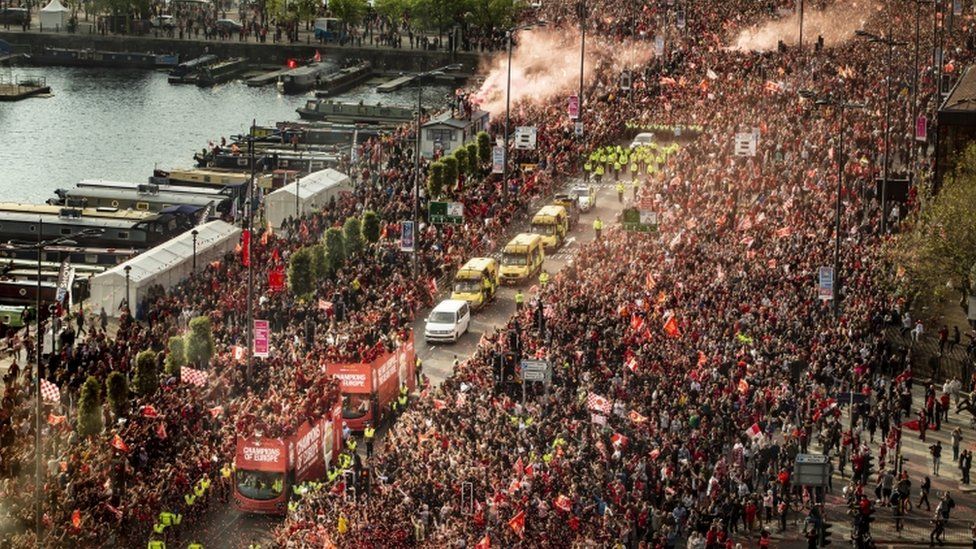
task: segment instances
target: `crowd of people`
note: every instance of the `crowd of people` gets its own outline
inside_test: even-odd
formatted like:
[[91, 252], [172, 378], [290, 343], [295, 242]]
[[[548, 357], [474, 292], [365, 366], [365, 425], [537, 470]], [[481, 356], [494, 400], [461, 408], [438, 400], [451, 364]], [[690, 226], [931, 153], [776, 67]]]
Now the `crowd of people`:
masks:
[[[693, 547], [731, 546], [751, 535], [760, 540], [784, 528], [793, 490], [792, 459], [815, 443], [838, 459], [839, 468], [865, 463], [864, 439], [877, 429], [885, 442], [875, 464], [891, 471], [903, 422], [911, 417], [911, 364], [883, 340], [884, 319], [905, 307], [880, 281], [888, 269], [880, 252], [880, 207], [872, 182], [878, 171], [884, 66], [867, 43], [851, 42], [821, 51], [745, 52], [725, 47], [738, 30], [774, 15], [777, 2], [708, 2], [687, 7], [680, 20], [672, 7], [635, 10], [618, 2], [590, 2], [592, 32], [612, 37], [650, 37], [668, 24], [666, 54], [640, 67], [609, 58], [598, 60], [585, 102], [586, 145], [577, 138], [561, 106], [526, 102], [513, 110], [515, 123], [530, 122], [539, 128], [538, 171], [512, 174], [513, 201], [502, 203], [499, 178], [473, 177], [447, 191], [465, 204], [466, 223], [455, 227], [421, 223], [419, 274], [397, 246], [400, 222], [412, 216], [412, 137], [408, 128], [362, 144], [355, 170], [356, 192], [252, 241], [257, 317], [272, 325], [272, 353], [248, 375], [231, 350], [245, 343], [246, 291], [241, 253], [229, 254], [143, 306], [140, 322], [124, 315], [114, 336], [97, 320], [56, 355], [45, 377], [61, 388], [61, 402], [49, 408], [42, 437], [45, 476], [42, 519], [49, 545], [136, 546], [146, 542], [159, 513], [179, 509], [190, 526], [213, 504], [224, 504], [236, 436], [255, 429], [278, 434], [327, 402], [331, 388], [320, 367], [330, 361], [368, 360], [371, 349], [403, 339], [417, 311], [432, 301], [429, 281], [448, 274], [472, 255], [495, 247], [536, 196], [545, 196], [595, 148], [619, 142], [626, 126], [667, 125], [701, 126], [704, 130], [673, 153], [656, 173], [642, 175], [639, 196], [659, 213], [659, 232], [649, 235], [612, 230], [581, 249], [572, 262], [498, 332], [486, 335], [476, 354], [441, 386], [417, 398], [366, 463], [377, 481], [355, 502], [327, 491], [305, 496], [276, 534], [281, 546], [416, 544], [436, 546], [513, 545], [524, 539], [564, 546], [577, 542], [671, 546], [684, 539]], [[169, 338], [184, 332], [189, 317], [209, 316], [217, 347], [202, 388], [163, 375], [160, 391], [135, 397], [119, 416], [105, 407], [105, 432], [87, 440], [76, 435], [73, 415], [78, 389], [90, 375], [103, 382], [111, 371], [130, 373], [138, 351], [156, 349], [161, 371]], [[32, 378], [22, 359], [5, 381], [0, 411], [1, 511], [19, 523], [13, 546], [34, 546]], [[296, 250], [320, 241], [326, 229], [369, 210], [381, 218], [381, 239], [316, 284], [313, 300], [269, 290], [268, 273], [285, 265]], [[841, 224], [839, 316], [816, 295], [816, 268], [832, 264], [839, 131], [848, 132]], [[547, 359], [555, 371], [549, 393], [532, 386], [525, 404], [503, 370], [507, 354]], [[864, 96], [867, 111], [848, 113], [849, 125], [795, 93], [805, 89]], [[867, 394], [853, 428], [843, 425], [837, 393]], [[734, 158], [732, 135], [755, 128], [760, 134], [756, 157]], [[545, 3], [542, 14], [554, 27], [574, 25], [576, 15], [568, 3]], [[912, 145], [911, 124], [901, 115], [894, 117], [892, 144], [902, 152]], [[184, 496], [202, 478], [212, 479], [219, 489], [190, 505]], [[871, 490], [864, 467], [852, 474], [851, 498]], [[636, 74], [634, 90], [622, 94], [617, 79], [624, 68]], [[972, 31], [966, 18], [949, 43], [964, 44]], [[900, 36], [910, 32], [911, 20], [889, 13]], [[931, 66], [923, 72], [922, 98], [934, 90]], [[967, 50], [946, 47], [959, 64], [972, 56]], [[896, 74], [909, 75], [907, 60], [897, 59]], [[872, 14], [869, 30], [887, 15]]]

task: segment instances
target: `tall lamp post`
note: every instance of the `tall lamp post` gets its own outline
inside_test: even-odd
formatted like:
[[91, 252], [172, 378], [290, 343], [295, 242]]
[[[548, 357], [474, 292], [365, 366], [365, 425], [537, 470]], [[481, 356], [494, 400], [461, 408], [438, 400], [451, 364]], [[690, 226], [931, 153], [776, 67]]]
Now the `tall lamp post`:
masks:
[[[7, 243], [17, 249], [32, 249], [36, 251], [37, 259], [37, 281], [35, 301], [35, 315], [37, 340], [36, 345], [34, 385], [35, 407], [35, 435], [34, 439], [35, 465], [35, 533], [37, 545], [42, 547], [42, 473], [43, 475], [41, 444], [42, 407], [41, 380], [43, 373], [41, 362], [42, 358], [44, 335], [42, 331], [41, 315], [42, 299], [42, 259], [45, 249], [51, 246], [62, 244], [76, 245], [72, 238], [94, 236], [102, 233], [103, 229], [86, 229], [70, 235], [66, 235], [50, 240], [42, 240], [43, 230], [43, 219], [38, 219], [37, 242], [31, 242], [12, 240]], [[52, 347], [54, 340], [54, 334], [52, 330]]]
[[197, 267], [197, 238], [199, 233], [197, 229], [193, 229], [191, 232], [192, 238], [192, 248], [193, 252], [192, 261], [192, 269], [195, 274]]
[[428, 77], [441, 75], [447, 71], [461, 70], [462, 64], [454, 63], [430, 71], [414, 73], [414, 81], [417, 87], [416, 131], [414, 153], [415, 160], [414, 171], [413, 209], [413, 242], [414, 248], [412, 260], [412, 271], [415, 278], [418, 273], [418, 257], [420, 249], [419, 240], [419, 196], [421, 180], [421, 132], [423, 79]]
[[835, 211], [833, 275], [833, 312], [835, 317], [839, 316], [840, 260], [839, 256], [841, 223], [841, 200], [846, 159], [844, 149], [844, 138], [846, 119], [846, 111], [852, 109], [862, 109], [866, 106], [862, 103], [850, 102], [843, 98], [837, 98], [830, 95], [819, 95], [815, 92], [808, 90], [800, 90], [799, 95], [805, 99], [814, 101], [817, 106], [826, 106], [838, 109], [840, 114], [838, 170]]
[[890, 137], [891, 114], [890, 112], [892, 76], [892, 56], [894, 47], [907, 45], [907, 42], [895, 40], [891, 37], [890, 22], [889, 18], [889, 29], [883, 37], [863, 30], [856, 31], [856, 35], [867, 40], [873, 44], [881, 44], [887, 46], [887, 53], [886, 66], [887, 70], [884, 109], [885, 114], [884, 131], [884, 140], [881, 195], [881, 222], [880, 226], [882, 235], [887, 234], [887, 184], [889, 179]]
[[544, 21], [537, 22], [520, 25], [512, 28], [506, 32], [508, 56], [507, 72], [505, 124], [504, 128], [503, 155], [502, 196], [502, 204], [506, 205], [509, 197], [508, 170], [508, 158], [510, 115], [511, 72], [512, 68], [513, 38], [515, 33], [521, 30], [525, 30], [545, 25]]
[[124, 268], [125, 276], [125, 297], [126, 311], [131, 313], [132, 308], [130, 302], [130, 276], [131, 266], [127, 264]]
[[[585, 146], [586, 138], [586, 134], [584, 126], [584, 79], [585, 57], [585, 43], [586, 29], [587, 9], [586, 0], [580, 0], [578, 11], [579, 11], [581, 39], [578, 102], [577, 124], [579, 129], [579, 134], [581, 145]], [[584, 162], [583, 157], [585, 154], [581, 147], [581, 167]]]

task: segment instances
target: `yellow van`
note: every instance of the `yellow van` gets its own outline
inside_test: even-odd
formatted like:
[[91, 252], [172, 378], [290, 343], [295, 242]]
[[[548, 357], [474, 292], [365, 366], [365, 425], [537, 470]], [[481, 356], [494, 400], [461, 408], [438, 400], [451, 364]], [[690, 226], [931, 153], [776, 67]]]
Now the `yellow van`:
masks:
[[563, 206], [551, 204], [543, 207], [538, 211], [532, 219], [531, 226], [532, 232], [541, 236], [546, 250], [553, 250], [559, 247], [565, 239], [568, 231], [569, 220], [566, 210]]
[[461, 267], [456, 274], [451, 299], [467, 301], [472, 309], [477, 309], [485, 305], [493, 299], [498, 285], [498, 263], [494, 258], [472, 258]]
[[523, 282], [536, 273], [540, 271], [545, 258], [544, 248], [542, 237], [536, 234], [522, 233], [513, 238], [506, 246], [503, 251], [500, 270], [501, 280], [503, 284], [515, 284]]

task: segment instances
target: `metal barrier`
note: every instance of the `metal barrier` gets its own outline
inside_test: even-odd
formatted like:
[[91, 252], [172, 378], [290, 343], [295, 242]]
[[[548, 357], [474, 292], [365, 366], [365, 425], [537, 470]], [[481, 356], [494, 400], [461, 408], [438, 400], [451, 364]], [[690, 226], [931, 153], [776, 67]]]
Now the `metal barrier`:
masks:
[[[873, 514], [875, 520], [871, 525], [870, 532], [874, 541], [879, 544], [888, 543], [929, 543], [934, 530], [933, 516], [935, 511], [925, 512], [927, 516], [920, 516], [916, 510], [900, 520], [901, 528], [897, 528], [892, 509], [878, 507]], [[974, 518], [959, 514], [951, 517], [944, 525], [944, 531], [941, 537], [944, 543], [955, 544], [972, 544], [971, 528]], [[850, 539], [851, 518], [847, 513], [846, 506], [826, 506], [825, 513], [826, 521], [832, 524], [835, 537], [844, 540]]]
[[900, 350], [907, 351], [910, 357], [913, 371], [931, 378], [935, 381], [941, 381], [952, 377], [956, 377], [965, 383], [970, 379], [973, 372], [973, 361], [967, 354], [965, 345], [961, 343], [954, 346], [947, 344], [945, 351], [940, 353], [937, 337], [923, 334], [917, 341], [913, 341], [910, 332], [903, 335], [900, 328], [892, 326], [885, 329], [885, 337], [887, 341]]

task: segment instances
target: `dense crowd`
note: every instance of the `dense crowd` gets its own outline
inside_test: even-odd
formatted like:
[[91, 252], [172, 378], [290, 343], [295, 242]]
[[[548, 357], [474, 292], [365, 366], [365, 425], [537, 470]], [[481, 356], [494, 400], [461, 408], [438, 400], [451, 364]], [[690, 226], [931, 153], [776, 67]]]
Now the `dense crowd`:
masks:
[[[403, 337], [417, 311], [431, 300], [429, 284], [481, 250], [493, 249], [535, 196], [546, 196], [589, 150], [617, 141], [627, 123], [704, 126], [639, 189], [660, 214], [660, 232], [651, 236], [614, 231], [587, 247], [504, 329], [485, 338], [476, 355], [402, 416], [369, 464], [380, 481], [358, 504], [324, 493], [307, 496], [277, 534], [280, 545], [313, 546], [328, 539], [347, 547], [391, 540], [440, 546], [546, 540], [555, 546], [587, 541], [607, 545], [643, 539], [668, 547], [686, 538], [693, 547], [743, 540], [744, 531], [774, 530], [791, 496], [791, 458], [815, 442], [852, 463], [864, 463], [860, 431], [872, 425], [894, 443], [914, 411], [900, 396], [913, 382], [906, 359], [885, 345], [879, 330], [903, 305], [878, 285], [879, 204], [871, 182], [878, 171], [884, 66], [869, 45], [855, 42], [817, 52], [742, 52], [723, 47], [735, 32], [783, 7], [771, 2], [710, 2], [688, 6], [680, 29], [674, 8], [646, 8], [636, 13], [620, 2], [590, 2], [592, 32], [609, 36], [654, 35], [668, 12], [667, 55], [637, 68], [610, 58], [599, 60], [586, 102], [586, 146], [575, 137], [562, 105], [526, 103], [513, 110], [515, 121], [539, 126], [538, 171], [513, 173], [514, 200], [502, 204], [498, 179], [472, 178], [450, 192], [466, 205], [467, 223], [457, 226], [420, 225], [420, 276], [396, 246], [400, 223], [412, 213], [412, 139], [407, 129], [365, 143], [357, 154], [356, 193], [252, 242], [257, 317], [272, 323], [272, 356], [258, 362], [251, 381], [231, 348], [244, 344], [246, 290], [240, 254], [230, 254], [142, 307], [143, 322], [124, 316], [113, 339], [96, 320], [62, 349], [47, 377], [61, 388], [62, 403], [50, 409], [43, 434], [46, 475], [43, 519], [51, 545], [142, 545], [159, 512], [181, 507], [192, 524], [212, 500], [186, 508], [183, 495], [201, 478], [213, 478], [220, 502], [229, 488], [220, 472], [231, 461], [235, 436], [255, 428], [279, 433], [315, 407], [326, 383], [319, 367], [327, 361], [368, 359], [370, 350]], [[83, 441], [71, 429], [77, 390], [89, 375], [103, 381], [111, 371], [131, 372], [135, 353], [151, 347], [164, 362], [166, 342], [198, 314], [210, 317], [217, 346], [204, 388], [165, 378], [158, 393], [133, 398], [122, 418], [105, 409], [105, 433]], [[33, 523], [33, 432], [30, 370], [21, 363], [5, 383], [0, 412], [1, 510], [28, 529]], [[268, 274], [332, 227], [369, 209], [382, 219], [381, 239], [316, 286], [315, 298], [302, 302], [268, 288]], [[839, 318], [815, 294], [816, 268], [831, 263], [839, 133], [846, 130], [847, 158], [841, 225], [841, 309]], [[548, 359], [556, 371], [548, 397], [534, 387], [523, 406], [496, 366], [505, 353]], [[869, 104], [865, 112], [849, 112], [847, 125], [795, 93], [804, 88], [859, 96]], [[851, 391], [872, 396], [853, 432], [841, 424], [836, 394]], [[756, 158], [734, 159], [732, 135], [754, 128], [761, 134]], [[556, 27], [574, 25], [572, 5], [547, 2], [542, 15]], [[910, 123], [894, 116], [893, 150], [905, 151], [912, 140]], [[636, 70], [635, 90], [627, 94], [617, 87], [623, 69]], [[895, 34], [909, 35], [911, 19], [895, 17]], [[33, 545], [30, 532], [11, 538], [15, 546]], [[922, 98], [935, 87], [925, 68]], [[906, 59], [898, 58], [896, 74], [909, 74]], [[948, 38], [964, 45], [969, 27]], [[868, 482], [862, 473], [851, 492], [863, 491]], [[970, 52], [947, 47], [963, 63]], [[893, 449], [876, 461], [891, 463]]]

